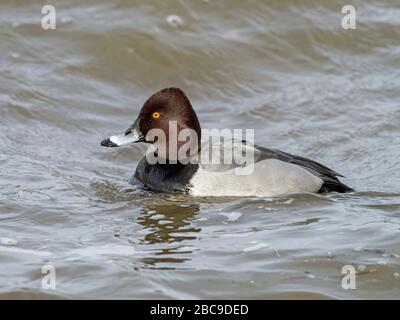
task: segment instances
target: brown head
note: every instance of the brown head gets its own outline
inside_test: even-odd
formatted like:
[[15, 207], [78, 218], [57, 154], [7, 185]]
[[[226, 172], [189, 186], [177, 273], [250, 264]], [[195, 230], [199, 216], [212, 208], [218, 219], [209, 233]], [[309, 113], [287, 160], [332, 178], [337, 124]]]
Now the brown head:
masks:
[[143, 142], [152, 143], [157, 150], [156, 152], [159, 156], [168, 160], [181, 160], [186, 157], [189, 153], [198, 152], [200, 148], [201, 130], [199, 122], [195, 112], [189, 100], [181, 89], [177, 88], [166, 88], [150, 96], [142, 107], [137, 118], [133, 124], [121, 135], [111, 137], [102, 141], [100, 145], [110, 147], [117, 147], [131, 143]]

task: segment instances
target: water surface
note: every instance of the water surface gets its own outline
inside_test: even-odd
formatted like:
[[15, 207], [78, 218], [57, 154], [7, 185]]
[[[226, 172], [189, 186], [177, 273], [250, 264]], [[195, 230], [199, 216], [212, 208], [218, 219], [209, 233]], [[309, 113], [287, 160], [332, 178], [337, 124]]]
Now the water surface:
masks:
[[[0, 298], [165, 298], [252, 299], [281, 298], [400, 298], [400, 217], [399, 166], [400, 148], [400, 7], [397, 1], [351, 1], [357, 9], [357, 30], [342, 30], [341, 23], [343, 1], [149, 1], [98, 0], [72, 1], [63, 0], [49, 1], [57, 8], [57, 30], [43, 31], [40, 26], [42, 1], [4, 1], [0, 2], [0, 165]], [[101, 139], [125, 129], [134, 119], [141, 105], [150, 94], [167, 86], [178, 86], [188, 94], [204, 128], [255, 128], [256, 143], [315, 159], [347, 176], [344, 182], [355, 188], [357, 193], [324, 195], [294, 194], [273, 198], [200, 198], [155, 193], [134, 188], [126, 183], [146, 149], [142, 145], [116, 150], [99, 147]], [[343, 265], [353, 265], [357, 270], [357, 290], [343, 290], [341, 285]], [[47, 263], [56, 267], [56, 290], [42, 289], [42, 266]]]

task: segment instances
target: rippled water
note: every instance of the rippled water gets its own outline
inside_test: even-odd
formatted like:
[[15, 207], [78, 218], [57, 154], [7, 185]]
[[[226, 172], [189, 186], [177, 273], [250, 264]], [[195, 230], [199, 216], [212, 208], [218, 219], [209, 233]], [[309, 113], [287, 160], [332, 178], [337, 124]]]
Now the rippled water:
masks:
[[[0, 4], [0, 165], [0, 298], [357, 298], [400, 298], [400, 217], [399, 166], [400, 148], [400, 7], [398, 1], [351, 1], [357, 9], [357, 30], [342, 30], [341, 23], [343, 1], [174, 1], [49, 1], [57, 8], [57, 30], [43, 31], [40, 26], [42, 1], [2, 0]], [[169, 195], [134, 189], [126, 182], [144, 152], [144, 145], [115, 150], [101, 148], [99, 142], [103, 138], [124, 129], [131, 123], [144, 100], [152, 93], [166, 86], [180, 86], [191, 99], [203, 126], [210, 128], [255, 128], [257, 144], [309, 157], [330, 166], [348, 177], [345, 182], [356, 189], [357, 193], [327, 195], [297, 194], [271, 198], [199, 198]], [[356, 290], [341, 289], [343, 265], [352, 265], [357, 269]], [[56, 290], [42, 289], [42, 266], [47, 264], [56, 267]]]

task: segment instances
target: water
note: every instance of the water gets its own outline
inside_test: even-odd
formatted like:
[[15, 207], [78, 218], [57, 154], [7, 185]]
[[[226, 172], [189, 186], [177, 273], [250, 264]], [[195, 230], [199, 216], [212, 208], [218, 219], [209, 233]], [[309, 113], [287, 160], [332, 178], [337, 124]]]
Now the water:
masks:
[[[400, 298], [400, 194], [399, 190], [400, 122], [400, 7], [397, 1], [351, 1], [357, 7], [357, 30], [342, 30], [341, 23], [343, 1], [175, 1], [49, 1], [57, 8], [57, 30], [43, 31], [40, 26], [42, 1], [2, 1], [0, 5], [0, 152], [0, 298], [256, 298]], [[101, 139], [124, 129], [133, 121], [142, 103], [153, 92], [168, 86], [180, 86], [191, 99], [203, 126], [207, 128], [255, 128], [257, 143], [315, 159], [347, 176], [344, 182], [356, 189], [357, 193], [327, 195], [297, 194], [271, 198], [201, 198], [154, 193], [132, 188], [127, 183], [145, 149], [141, 146], [113, 150], [99, 147]], [[352, 265], [357, 269], [356, 290], [344, 290], [341, 285], [343, 265]], [[56, 268], [56, 290], [42, 289], [42, 267], [49, 264]]]

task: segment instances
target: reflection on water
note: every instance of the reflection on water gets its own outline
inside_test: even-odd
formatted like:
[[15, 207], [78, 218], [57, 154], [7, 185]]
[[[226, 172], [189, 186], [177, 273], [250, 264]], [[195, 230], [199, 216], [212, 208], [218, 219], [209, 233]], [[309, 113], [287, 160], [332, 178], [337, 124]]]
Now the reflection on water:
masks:
[[[135, 212], [125, 220], [132, 224], [137, 224], [141, 227], [139, 235], [136, 227], [123, 236], [136, 246], [139, 246], [142, 251], [146, 252], [145, 256], [141, 261], [148, 265], [162, 269], [167, 269], [172, 267], [165, 267], [164, 264], [183, 262], [189, 259], [178, 257], [183, 254], [187, 255], [191, 253], [189, 242], [197, 238], [197, 234], [201, 232], [201, 228], [193, 226], [192, 222], [196, 219], [200, 209], [200, 204], [193, 202], [193, 199], [188, 196], [182, 195], [173, 195], [147, 191], [140, 189], [132, 189], [126, 185], [119, 185], [106, 181], [99, 181], [97, 182], [92, 182], [91, 186], [95, 191], [96, 195], [108, 203], [126, 203], [128, 208], [134, 208]], [[119, 239], [121, 237], [120, 230], [117, 230], [115, 234]]]
[[[193, 227], [191, 223], [195, 218], [199, 210], [199, 204], [161, 204], [159, 205], [149, 205], [142, 208], [139, 217], [137, 217], [136, 222], [143, 226], [146, 232], [143, 239], [140, 239], [140, 242], [145, 245], [151, 245], [152, 256], [144, 258], [143, 262], [149, 266], [159, 269], [174, 269], [174, 267], [166, 267], [165, 264], [170, 265], [173, 263], [182, 263], [191, 259], [179, 257], [184, 253], [186, 257], [192, 253], [191, 247], [186, 244], [192, 240], [196, 239], [196, 233], [200, 232], [202, 228]], [[180, 244], [181, 242], [185, 242], [184, 246]]]
[[142, 208], [140, 216], [135, 220], [144, 227], [148, 231], [142, 242], [151, 244], [181, 242], [185, 240], [196, 239], [195, 233], [201, 232], [201, 229], [191, 226], [191, 222], [195, 219], [196, 215], [199, 211], [199, 204], [163, 204], [161, 205], [149, 205]]

